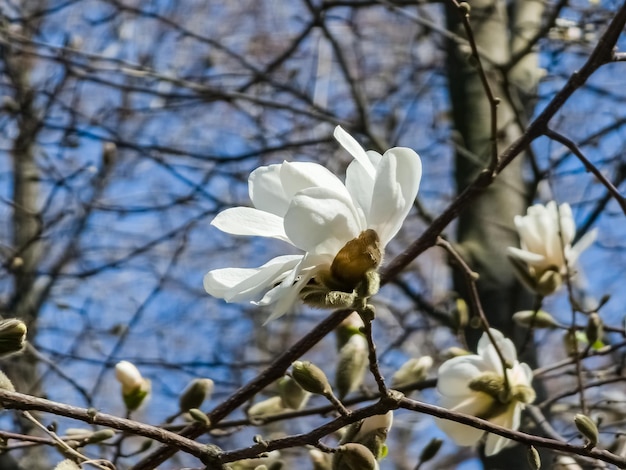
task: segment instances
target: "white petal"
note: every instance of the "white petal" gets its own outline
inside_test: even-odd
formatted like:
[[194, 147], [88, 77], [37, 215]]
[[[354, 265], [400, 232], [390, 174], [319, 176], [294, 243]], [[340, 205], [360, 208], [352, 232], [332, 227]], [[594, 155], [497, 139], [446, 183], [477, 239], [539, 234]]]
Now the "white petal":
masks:
[[334, 135], [335, 139], [339, 142], [341, 146], [351, 154], [355, 160], [357, 160], [369, 178], [373, 180], [375, 176], [375, 168], [367, 154], [360, 144], [340, 126], [335, 127]]
[[[362, 209], [364, 214], [369, 214], [374, 189], [375, 173], [369, 171], [362, 165], [360, 161], [355, 159], [350, 164], [346, 171], [346, 187], [354, 200]], [[367, 154], [373, 166], [377, 166], [382, 156], [374, 152], [368, 152]]]
[[289, 201], [298, 193], [306, 189], [315, 187], [326, 188], [342, 194], [345, 196], [350, 196], [342, 181], [329, 170], [323, 166], [316, 163], [308, 162], [284, 162], [281, 166], [280, 171], [280, 175], [282, 186]]
[[545, 242], [540, 235], [537, 230], [536, 224], [531, 216], [527, 215], [527, 217], [515, 216], [514, 221], [520, 237], [520, 241], [523, 248], [531, 252], [541, 254], [545, 252], [545, 247], [544, 249]]
[[575, 233], [575, 225], [573, 216], [571, 208], [568, 203], [564, 203], [559, 206], [560, 224], [563, 241], [565, 245], [569, 245], [573, 241]]
[[[493, 423], [512, 430], [518, 430], [520, 419], [520, 408], [515, 405], [508, 407], [506, 412], [489, 420]], [[485, 447], [485, 455], [490, 456], [496, 454], [509, 445], [513, 443], [511, 440], [493, 433], [489, 433], [486, 440]]]
[[382, 245], [385, 246], [398, 232], [413, 204], [419, 188], [422, 172], [421, 159], [412, 149], [397, 147], [385, 152], [377, 169], [376, 179], [373, 190], [372, 201], [369, 214], [367, 213], [368, 227], [373, 228], [379, 235]]
[[512, 256], [528, 264], [528, 265], [540, 267], [547, 265], [546, 259], [544, 255], [524, 250], [514, 247], [507, 247], [507, 253]]
[[209, 272], [205, 275], [203, 284], [205, 289], [209, 294], [230, 302], [248, 301], [259, 298], [263, 293], [285, 277], [303, 258], [299, 255], [285, 255], [273, 259], [259, 268], [231, 268], [217, 269]]
[[[479, 429], [450, 420], [439, 419], [435, 419], [436, 425], [459, 445], [464, 446], [471, 446], [478, 442], [484, 434], [484, 431]], [[445, 400], [442, 400], [442, 406], [453, 411], [475, 416], [483, 414], [492, 404], [492, 400], [486, 399], [487, 395], [483, 394], [475, 393], [463, 402], [453, 407], [446, 406]]]
[[250, 198], [256, 208], [282, 217], [288, 209], [289, 203], [289, 199], [286, 195], [282, 186], [280, 175], [281, 165], [276, 164], [272, 165], [259, 167], [250, 174], [248, 181]]
[[[493, 344], [487, 334], [483, 333], [478, 343], [477, 349], [478, 354], [482, 356], [487, 364], [489, 364], [491, 369], [502, 373], [503, 370], [501, 362]], [[512, 341], [504, 336], [500, 331], [490, 327], [490, 332], [505, 360], [506, 360], [512, 363], [517, 360], [517, 354], [515, 346]]]
[[325, 188], [309, 188], [298, 193], [293, 199], [284, 221], [285, 232], [294, 245], [305, 251], [320, 254], [335, 254], [349, 241], [357, 237], [364, 228], [361, 223], [351, 198], [341, 193]]
[[462, 401], [466, 396], [472, 392], [468, 387], [469, 382], [481, 375], [481, 373], [487, 371], [483, 360], [480, 356], [474, 355], [469, 355], [452, 358], [446, 361], [439, 367], [437, 387], [438, 391], [443, 395], [450, 398], [457, 397]]
[[298, 270], [294, 269], [294, 275], [297, 271], [297, 276], [290, 276], [282, 283], [266, 294], [259, 305], [273, 305], [272, 313], [264, 323], [264, 325], [277, 318], [287, 313], [296, 301], [301, 290], [315, 274], [318, 270], [313, 268], [306, 270]]
[[213, 220], [211, 224], [224, 232], [236, 235], [258, 236], [275, 238], [289, 242], [284, 230], [282, 217], [257, 209], [245, 207], [235, 207], [220, 212]]
[[595, 240], [597, 236], [597, 229], [593, 229], [592, 231], [588, 232], [580, 238], [580, 240], [571, 248], [569, 258], [568, 260], [571, 265], [576, 262], [582, 252], [592, 245]]

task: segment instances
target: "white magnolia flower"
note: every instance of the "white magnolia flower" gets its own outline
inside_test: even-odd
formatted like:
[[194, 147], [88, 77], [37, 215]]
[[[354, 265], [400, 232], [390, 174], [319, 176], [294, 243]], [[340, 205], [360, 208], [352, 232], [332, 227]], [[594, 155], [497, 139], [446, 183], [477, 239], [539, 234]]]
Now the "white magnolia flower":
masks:
[[348, 134], [339, 125], [334, 132], [335, 139], [355, 158], [347, 170], [345, 184], [327, 169], [319, 164], [307, 162], [288, 162], [261, 167], [252, 172], [249, 178], [249, 192], [254, 208], [238, 207], [225, 210], [216, 216], [212, 224], [222, 231], [236, 235], [260, 236], [279, 239], [300, 249], [304, 254], [279, 256], [258, 268], [227, 268], [210, 271], [204, 278], [204, 287], [209, 294], [233, 302], [250, 301], [258, 305], [273, 305], [273, 311], [268, 321], [282, 315], [288, 311], [302, 290], [313, 278], [327, 276], [336, 255], [349, 243], [371, 246], [374, 253], [370, 259], [356, 260], [359, 265], [352, 271], [344, 269], [345, 278], [341, 280], [352, 284], [369, 269], [377, 268], [384, 248], [399, 230], [415, 199], [421, 178], [421, 159], [412, 149], [398, 147], [393, 148], [381, 155], [372, 151], [367, 152]]
[[[491, 342], [488, 335], [484, 333], [478, 343], [478, 354], [455, 357], [443, 363], [439, 369], [437, 389], [442, 396], [442, 406], [451, 410], [486, 419], [495, 424], [514, 430], [518, 429], [522, 410], [526, 404], [535, 400], [535, 393], [531, 386], [532, 372], [527, 364], [518, 362], [515, 347], [512, 342], [495, 329], [490, 329], [491, 334], [504, 358], [511, 368], [506, 369], [508, 384], [504, 377], [503, 366], [494, 346]], [[484, 435], [485, 431], [449, 420], [438, 419], [436, 424], [459, 445], [468, 446], [476, 444]], [[496, 454], [512, 442], [496, 434], [488, 433], [485, 444], [485, 452], [487, 456]]]
[[575, 236], [575, 225], [571, 209], [568, 203], [561, 204], [558, 208], [554, 201], [550, 201], [546, 206], [540, 204], [529, 207], [526, 216], [515, 216], [514, 221], [520, 237], [521, 248], [507, 247], [508, 253], [517, 268], [521, 278], [534, 289], [545, 295], [555, 291], [560, 286], [562, 277], [567, 275], [568, 269], [572, 269], [581, 253], [592, 244], [596, 236], [596, 230], [587, 233], [572, 247], [572, 243]]

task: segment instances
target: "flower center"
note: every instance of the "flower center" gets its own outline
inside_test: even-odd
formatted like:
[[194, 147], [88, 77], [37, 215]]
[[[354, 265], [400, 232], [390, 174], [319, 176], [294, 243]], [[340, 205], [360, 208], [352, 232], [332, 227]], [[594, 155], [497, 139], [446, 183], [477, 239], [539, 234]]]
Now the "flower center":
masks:
[[337, 290], [351, 292], [360, 283], [364, 280], [368, 272], [376, 269], [381, 264], [383, 253], [377, 233], [372, 228], [364, 231], [356, 238], [346, 243], [336, 255], [331, 265], [330, 270], [331, 277], [337, 284]]

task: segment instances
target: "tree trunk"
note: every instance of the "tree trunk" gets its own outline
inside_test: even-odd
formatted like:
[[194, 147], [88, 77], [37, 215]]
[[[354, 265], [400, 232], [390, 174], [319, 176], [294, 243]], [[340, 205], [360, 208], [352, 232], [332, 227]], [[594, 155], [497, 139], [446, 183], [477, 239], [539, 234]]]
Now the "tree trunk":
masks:
[[[511, 317], [514, 312], [532, 307], [532, 296], [518, 282], [506, 256], [506, 246], [518, 246], [518, 238], [513, 222], [514, 215], [525, 213], [529, 200], [528, 190], [522, 176], [523, 158], [518, 158], [511, 163], [472, 205], [461, 213], [458, 222], [458, 249], [470, 266], [480, 277], [477, 283], [480, 301], [490, 324], [519, 343], [525, 334], [514, 327]], [[481, 61], [494, 96], [501, 100], [497, 109], [497, 147], [498, 153], [512, 143], [522, 132], [521, 128], [532, 112], [529, 106], [522, 109], [514, 107], [512, 92], [533, 93], [539, 68], [535, 54], [527, 54], [506, 77], [494, 64], [507, 64], [514, 52], [523, 48], [529, 35], [539, 24], [543, 8], [539, 2], [520, 0], [511, 17], [503, 0], [482, 0], [471, 4], [470, 21], [476, 44], [482, 55]], [[488, 167], [492, 157], [492, 141], [491, 108], [474, 59], [470, 57], [470, 46], [449, 40], [447, 65], [454, 124], [456, 131], [456, 189], [460, 191], [482, 171]], [[486, 469], [504, 469], [511, 470], [527, 468], [526, 451], [522, 446], [516, 446], [483, 461]], [[446, 1], [448, 29], [459, 36], [465, 37], [461, 12], [450, 3]], [[470, 346], [474, 347], [483, 330], [469, 327], [467, 334]], [[467, 299], [465, 279], [457, 273], [455, 277], [455, 289]], [[508, 88], [512, 83], [523, 84], [524, 90]], [[523, 25], [525, 31], [520, 31], [515, 25]], [[532, 357], [524, 357], [525, 361], [533, 363]]]

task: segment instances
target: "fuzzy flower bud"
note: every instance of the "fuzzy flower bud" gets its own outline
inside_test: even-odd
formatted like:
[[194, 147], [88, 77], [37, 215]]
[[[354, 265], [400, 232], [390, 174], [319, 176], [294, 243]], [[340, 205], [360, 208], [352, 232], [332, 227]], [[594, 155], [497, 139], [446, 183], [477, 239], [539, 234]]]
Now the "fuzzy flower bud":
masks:
[[279, 393], [284, 407], [296, 410], [301, 409], [307, 403], [310, 393], [305, 390], [290, 376], [285, 376], [278, 381]]
[[424, 448], [421, 453], [419, 458], [419, 462], [422, 463], [426, 462], [434, 458], [439, 451], [444, 441], [438, 438], [432, 438], [429, 442]]
[[200, 379], [195, 379], [191, 381], [180, 397], [179, 402], [180, 410], [186, 412], [193, 408], [199, 408], [208, 396], [212, 393], [214, 387], [214, 383], [211, 379], [205, 378]]
[[248, 409], [248, 415], [252, 418], [259, 418], [270, 415], [277, 414], [285, 410], [282, 400], [280, 396], [275, 396], [256, 403]]
[[136, 410], [144, 401], [149, 394], [151, 384], [149, 380], [143, 378], [135, 365], [127, 361], [120, 361], [116, 366], [115, 371], [116, 377], [122, 387], [122, 396], [127, 409], [130, 411]]
[[587, 416], [583, 414], [575, 414], [574, 422], [577, 428], [581, 433], [588, 441], [587, 447], [591, 448], [597, 445], [599, 439], [599, 435], [597, 427], [595, 423]]
[[410, 359], [401, 366], [399, 370], [395, 372], [392, 378], [392, 387], [402, 387], [409, 384], [420, 381], [425, 379], [429, 371], [433, 364], [433, 359], [429, 356], [421, 356], [423, 357]]
[[314, 394], [327, 395], [333, 391], [328, 380], [324, 372], [318, 367], [308, 361], [295, 361], [292, 365], [292, 376], [304, 390]]
[[10, 379], [3, 373], [5, 372], [0, 371], [0, 389], [6, 390], [11, 392], [15, 392], [16, 391], [14, 386]]
[[342, 322], [335, 330], [337, 345], [337, 349], [340, 350], [348, 341], [353, 335], [357, 334], [361, 334], [361, 328], [365, 327], [360, 315], [356, 312], [354, 312], [345, 319]]
[[362, 384], [368, 364], [368, 346], [366, 338], [360, 334], [354, 334], [340, 350], [335, 381], [339, 398], [343, 398], [349, 393], [355, 390]]
[[378, 470], [379, 467], [375, 457], [365, 446], [357, 443], [348, 443], [339, 447], [334, 455], [332, 470]]
[[560, 326], [553, 316], [542, 310], [535, 311], [531, 310], [527, 310], [525, 311], [520, 311], [514, 314], [512, 318], [518, 325], [526, 327], [543, 328], [554, 329]]
[[0, 320], [0, 357], [4, 357], [21, 351], [24, 347], [26, 338], [27, 330], [26, 324], [22, 321], [17, 319], [7, 319], [5, 320]]

